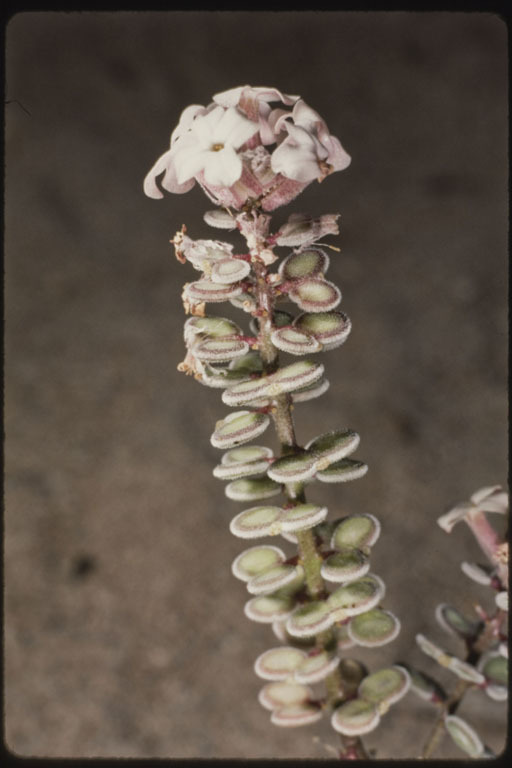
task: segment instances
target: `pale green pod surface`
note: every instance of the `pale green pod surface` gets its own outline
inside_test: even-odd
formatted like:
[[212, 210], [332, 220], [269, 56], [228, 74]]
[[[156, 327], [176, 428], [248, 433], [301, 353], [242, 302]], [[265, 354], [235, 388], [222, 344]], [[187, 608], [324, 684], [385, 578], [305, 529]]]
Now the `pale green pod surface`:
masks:
[[290, 354], [297, 355], [302, 355], [321, 351], [322, 346], [313, 335], [291, 328], [282, 328], [274, 330], [271, 336], [271, 340], [275, 347]]
[[455, 715], [447, 715], [444, 719], [445, 728], [456, 745], [463, 751], [472, 758], [478, 758], [483, 756], [484, 750], [484, 746], [475, 730], [464, 720], [460, 717]]
[[222, 367], [215, 367], [207, 363], [204, 363], [204, 370], [201, 383], [212, 388], [225, 388], [249, 379], [249, 374], [243, 372], [233, 371], [228, 368]]
[[226, 486], [225, 491], [226, 496], [231, 499], [237, 501], [252, 501], [263, 500], [278, 495], [282, 492], [282, 486], [267, 477], [257, 478], [243, 478], [233, 481]]
[[308, 637], [315, 635], [331, 626], [333, 622], [328, 605], [325, 601], [312, 601], [299, 607], [289, 618], [286, 623], [286, 629], [288, 633], [294, 637]]
[[237, 324], [230, 320], [225, 318], [208, 316], [201, 317], [197, 316], [192, 316], [185, 321], [184, 330], [185, 341], [192, 339], [198, 335], [203, 335], [214, 338], [219, 338], [233, 336], [238, 336], [242, 334], [242, 330]]
[[280, 530], [280, 517], [282, 513], [282, 508], [275, 506], [257, 506], [241, 512], [232, 519], [230, 525], [230, 530], [233, 535], [242, 538], [255, 538], [270, 535], [277, 535]]
[[244, 464], [259, 460], [271, 458], [273, 457], [273, 453], [272, 449], [266, 446], [246, 445], [227, 451], [222, 457], [220, 462], [224, 465], [234, 465], [239, 463]]
[[337, 625], [335, 631], [336, 631], [337, 647], [339, 651], [344, 651], [355, 646], [356, 644], [349, 634], [348, 631], [349, 623]]
[[211, 437], [211, 442], [214, 447], [221, 448], [231, 448], [243, 443], [247, 442], [263, 433], [269, 425], [270, 419], [266, 414], [247, 411], [237, 411], [230, 414], [224, 419], [218, 422], [215, 430]]
[[281, 533], [310, 529], [314, 527], [325, 519], [328, 513], [327, 507], [323, 507], [309, 503], [303, 503], [284, 510], [281, 517]]
[[[274, 310], [272, 320], [272, 324], [274, 328], [279, 328], [291, 325], [294, 320], [294, 316], [290, 313], [283, 310]], [[258, 335], [260, 328], [259, 322], [257, 318], [253, 317], [250, 322], [249, 326], [251, 331], [254, 335]]]
[[232, 406], [237, 406], [246, 404], [257, 398], [267, 394], [268, 382], [268, 376], [262, 376], [258, 378], [254, 378], [233, 386], [223, 392], [222, 399], [225, 404]]
[[271, 567], [263, 572], [256, 575], [247, 583], [247, 590], [252, 594], [267, 594], [279, 589], [294, 581], [299, 575], [303, 574], [303, 569], [301, 565], [278, 564]]
[[228, 480], [235, 480], [241, 478], [262, 475], [266, 472], [268, 465], [268, 461], [265, 459], [242, 463], [235, 463], [228, 465], [222, 463], [216, 466], [213, 470], [213, 475], [219, 479]]
[[283, 279], [287, 281], [322, 275], [326, 272], [329, 266], [329, 258], [326, 252], [319, 248], [315, 247], [310, 247], [301, 251], [291, 254], [284, 259], [279, 266], [278, 270]]
[[272, 595], [260, 595], [249, 600], [244, 607], [244, 613], [251, 620], [262, 623], [272, 623], [277, 620], [286, 619], [293, 611], [295, 607], [295, 602], [291, 597], [287, 597]]
[[314, 363], [307, 360], [303, 360], [280, 368], [277, 372], [268, 376], [268, 385], [266, 393], [269, 396], [274, 397], [287, 392], [292, 392], [316, 381], [324, 374], [324, 366], [319, 363]]
[[303, 388], [296, 390], [291, 394], [292, 403], [301, 402], [305, 402], [319, 397], [325, 393], [329, 388], [330, 382], [322, 376], [319, 380]]
[[225, 210], [221, 209], [213, 209], [215, 210], [208, 211], [203, 214], [204, 221], [210, 226], [222, 229], [231, 230], [236, 230], [236, 222], [235, 217]]
[[304, 586], [305, 578], [304, 572], [302, 568], [297, 570], [294, 580], [289, 581], [288, 583], [276, 590], [275, 595], [284, 597], [293, 596], [298, 592], [302, 590]]
[[313, 695], [312, 689], [305, 685], [290, 681], [276, 681], [267, 683], [260, 691], [258, 698], [261, 705], [267, 709], [272, 710], [287, 706], [296, 706], [307, 702]]
[[410, 687], [411, 682], [409, 673], [405, 668], [398, 665], [380, 669], [366, 677], [361, 682], [358, 689], [358, 696], [374, 704], [379, 705], [383, 704], [390, 705], [398, 701], [406, 694]]
[[242, 340], [234, 338], [211, 338], [198, 342], [194, 347], [194, 355], [202, 361], [215, 362], [227, 362], [238, 357], [244, 356], [249, 349], [248, 343]]
[[321, 470], [326, 468], [331, 464], [338, 461], [353, 452], [359, 446], [360, 439], [359, 435], [351, 429], [332, 431], [321, 435], [313, 439], [306, 444], [305, 448], [318, 457], [318, 469]]
[[477, 637], [482, 627], [482, 622], [470, 620], [463, 615], [458, 609], [446, 603], [442, 603], [437, 606], [435, 615], [438, 623], [442, 628], [450, 634], [459, 636], [465, 639], [472, 639]]
[[239, 554], [232, 563], [231, 569], [234, 576], [239, 579], [247, 582], [256, 575], [272, 567], [285, 561], [286, 558], [284, 552], [278, 547], [271, 545], [257, 545], [246, 550]]
[[342, 459], [330, 465], [327, 469], [317, 472], [316, 478], [323, 482], [331, 483], [344, 482], [360, 478], [365, 475], [368, 470], [368, 466], [363, 462], [356, 460], [346, 459]]
[[354, 616], [369, 610], [377, 605], [383, 597], [385, 592], [385, 587], [381, 579], [374, 574], [369, 574], [358, 580], [343, 585], [330, 594], [326, 601], [331, 611], [331, 615], [334, 621], [342, 621], [346, 618]]
[[368, 572], [370, 565], [369, 559], [364, 553], [357, 549], [348, 547], [342, 549], [336, 553], [327, 557], [321, 567], [321, 574], [324, 579], [329, 582], [348, 583], [356, 580], [363, 576]]
[[267, 472], [268, 476], [277, 482], [285, 483], [306, 481], [315, 474], [316, 464], [316, 459], [314, 455], [307, 452], [288, 455], [277, 459], [268, 467]]
[[242, 288], [237, 284], [226, 284], [216, 283], [206, 280], [201, 280], [185, 285], [185, 294], [188, 299], [193, 302], [209, 302], [214, 303], [226, 301], [242, 293]]
[[363, 513], [359, 515], [351, 515], [344, 518], [335, 526], [330, 543], [332, 548], [340, 549], [346, 547], [355, 547], [360, 549], [364, 547], [370, 547], [374, 545], [380, 536], [381, 526], [377, 518], [370, 514]]
[[485, 683], [485, 676], [472, 665], [454, 656], [450, 656], [448, 665], [448, 668], [460, 678], [477, 684], [481, 684]]
[[504, 686], [508, 686], [508, 659], [498, 652], [492, 652], [482, 657], [482, 658], [478, 668], [489, 682]]
[[260, 373], [263, 371], [263, 363], [260, 355], [257, 350], [250, 350], [245, 356], [232, 361], [229, 366], [229, 369], [234, 372], [243, 372], [247, 374]]
[[338, 311], [334, 312], [307, 313], [299, 315], [294, 322], [296, 328], [313, 334], [317, 340], [321, 343], [324, 351], [328, 351], [341, 345], [346, 339], [350, 333], [352, 324], [348, 316], [344, 312]]
[[309, 654], [300, 664], [296, 669], [294, 673], [294, 678], [297, 682], [307, 684], [313, 684], [322, 680], [329, 676], [338, 666], [340, 661], [337, 655], [329, 653], [324, 650], [318, 653]]
[[307, 655], [305, 651], [289, 646], [284, 646], [270, 649], [261, 654], [256, 660], [254, 665], [254, 669], [256, 673], [260, 678], [272, 681], [279, 681], [284, 680], [292, 675], [298, 666], [306, 659]]
[[321, 719], [323, 714], [321, 708], [313, 703], [306, 702], [301, 704], [285, 706], [273, 710], [271, 716], [271, 722], [275, 725], [283, 727], [297, 727], [314, 723]]
[[277, 639], [281, 642], [301, 648], [307, 649], [315, 646], [316, 641], [315, 637], [307, 637], [299, 638], [291, 636], [286, 630], [286, 621], [275, 620], [272, 624], [272, 630]]
[[349, 701], [343, 704], [334, 711], [331, 718], [331, 726], [338, 732], [348, 736], [355, 736], [367, 733], [375, 729], [378, 725], [380, 721], [380, 715], [375, 705], [365, 700], [356, 698]]
[[247, 312], [253, 312], [257, 307], [257, 303], [255, 299], [251, 293], [244, 291], [239, 286], [239, 290], [229, 297], [230, 303], [237, 308]]
[[366, 647], [377, 647], [388, 643], [397, 637], [400, 631], [400, 621], [390, 612], [378, 608], [374, 608], [351, 619], [347, 627], [348, 636], [358, 645]]
[[238, 282], [242, 280], [250, 274], [251, 270], [250, 264], [244, 260], [233, 258], [227, 258], [216, 261], [212, 267], [210, 277], [214, 283], [226, 284], [230, 284]]
[[450, 663], [451, 655], [449, 654], [440, 647], [434, 643], [421, 633], [418, 633], [415, 638], [416, 642], [422, 651], [427, 655], [437, 661], [441, 659], [443, 666], [447, 666]]
[[294, 302], [305, 312], [326, 312], [335, 309], [341, 301], [341, 292], [338, 287], [331, 282], [320, 278], [306, 278], [297, 281], [289, 291], [288, 294], [289, 299]]

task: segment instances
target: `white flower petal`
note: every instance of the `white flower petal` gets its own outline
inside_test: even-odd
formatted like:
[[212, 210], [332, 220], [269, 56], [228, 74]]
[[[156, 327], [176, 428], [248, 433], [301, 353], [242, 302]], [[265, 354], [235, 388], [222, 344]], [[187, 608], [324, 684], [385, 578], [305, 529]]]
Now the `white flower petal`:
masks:
[[204, 114], [207, 110], [201, 105], [191, 105], [184, 109], [180, 116], [179, 122], [171, 135], [171, 145], [183, 134], [188, 130], [196, 116], [199, 114]]
[[177, 177], [179, 183], [183, 183], [197, 175], [205, 166], [211, 153], [204, 149], [187, 148], [175, 154], [174, 159], [174, 165]]
[[210, 113], [196, 119], [191, 126], [191, 133], [197, 139], [198, 145], [207, 150], [214, 141], [213, 137], [218, 125], [224, 117], [225, 111], [222, 107], [216, 106]]
[[214, 143], [225, 143], [237, 149], [254, 135], [259, 129], [259, 125], [244, 116], [234, 108], [229, 108], [224, 114], [216, 127], [213, 135], [214, 139]]
[[213, 186], [221, 186], [230, 187], [240, 178], [242, 171], [242, 162], [233, 148], [229, 146], [225, 146], [222, 150], [215, 152], [209, 152], [204, 167], [204, 177], [206, 182]]

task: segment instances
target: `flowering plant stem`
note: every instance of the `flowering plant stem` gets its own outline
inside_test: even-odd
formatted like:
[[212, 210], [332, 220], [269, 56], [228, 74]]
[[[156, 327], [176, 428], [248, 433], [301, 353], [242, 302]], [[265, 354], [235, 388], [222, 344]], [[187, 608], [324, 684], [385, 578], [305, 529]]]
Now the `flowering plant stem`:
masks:
[[[269, 289], [268, 270], [263, 260], [258, 260], [258, 247], [252, 250], [255, 257], [254, 270], [257, 277], [257, 287], [255, 293], [259, 323], [258, 347], [263, 363], [265, 373], [272, 373], [278, 366], [278, 351], [271, 341], [271, 334], [275, 328], [272, 321], [274, 306], [272, 293]], [[325, 597], [327, 593], [321, 573], [322, 558], [317, 549], [312, 529], [296, 532], [300, 561], [304, 569], [306, 586], [309, 597], [313, 600]], [[292, 413], [292, 400], [289, 394], [283, 394], [276, 397], [271, 412], [276, 432], [280, 443], [282, 456], [290, 453], [298, 447]], [[338, 666], [325, 680], [327, 692], [326, 706], [332, 708], [345, 698], [342, 675]], [[350, 737], [340, 734], [342, 745], [340, 759], [367, 759], [368, 755], [359, 737]], [[287, 483], [284, 487], [287, 500], [305, 503], [304, 483]], [[333, 629], [328, 628], [316, 636], [317, 645], [329, 651], [336, 646], [336, 638]]]

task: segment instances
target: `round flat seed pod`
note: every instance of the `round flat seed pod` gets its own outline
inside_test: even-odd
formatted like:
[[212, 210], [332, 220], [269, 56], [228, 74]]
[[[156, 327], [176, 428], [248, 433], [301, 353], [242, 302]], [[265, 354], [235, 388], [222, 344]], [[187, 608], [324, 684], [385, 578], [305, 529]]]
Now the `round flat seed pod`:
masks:
[[225, 318], [206, 316], [202, 317], [196, 316], [192, 316], [185, 321], [184, 330], [185, 341], [192, 340], [198, 335], [204, 335], [208, 337], [218, 338], [242, 335], [242, 330], [237, 324], [230, 320]]
[[221, 448], [229, 448], [234, 447], [239, 444], [247, 442], [263, 433], [269, 425], [270, 420], [267, 414], [247, 411], [236, 411], [217, 423], [216, 428], [211, 437], [211, 442], [214, 447]]
[[345, 547], [355, 547], [360, 549], [364, 547], [370, 547], [374, 545], [379, 537], [381, 529], [381, 525], [377, 518], [370, 514], [363, 513], [359, 515], [351, 515], [344, 518], [335, 526], [330, 543], [331, 548], [341, 549]]
[[280, 494], [282, 490], [282, 486], [276, 483], [269, 478], [266, 477], [242, 478], [233, 481], [226, 486], [225, 491], [226, 496], [231, 499], [237, 501], [254, 501], [266, 499]]
[[484, 746], [475, 730], [464, 720], [458, 716], [454, 715], [448, 715], [444, 717], [445, 727], [453, 741], [459, 748], [472, 758], [478, 758], [483, 756], [484, 750]]
[[341, 345], [347, 338], [351, 330], [352, 325], [350, 320], [347, 315], [339, 311], [334, 312], [321, 312], [307, 313], [299, 315], [294, 322], [294, 326], [298, 329], [312, 334], [322, 345], [324, 351], [328, 351]]
[[355, 691], [364, 677], [368, 676], [368, 671], [365, 665], [359, 660], [351, 658], [341, 658], [339, 666], [342, 679], [346, 682], [347, 686], [355, 692]]
[[310, 637], [317, 634], [332, 625], [333, 622], [328, 605], [325, 601], [313, 601], [300, 606], [288, 619], [286, 623], [286, 631], [293, 637]]
[[360, 461], [348, 459], [342, 459], [339, 461], [335, 462], [325, 469], [318, 472], [316, 478], [323, 482], [331, 483], [344, 482], [360, 478], [365, 475], [368, 470], [368, 466], [364, 463]]
[[306, 444], [305, 449], [316, 455], [318, 459], [318, 469], [321, 470], [333, 463], [340, 460], [354, 451], [358, 447], [360, 440], [359, 435], [351, 429], [344, 430], [332, 431], [321, 435], [313, 439]]
[[265, 376], [257, 378], [252, 378], [225, 390], [222, 395], [222, 399], [225, 404], [232, 406], [244, 405], [254, 400], [259, 397], [266, 395], [269, 377]]
[[264, 474], [266, 472], [268, 465], [268, 460], [262, 459], [244, 463], [239, 463], [227, 465], [222, 463], [216, 466], [213, 470], [213, 475], [219, 479], [228, 480], [233, 480], [245, 477], [250, 477]]
[[209, 302], [213, 303], [225, 301], [234, 297], [242, 293], [242, 288], [237, 284], [226, 284], [216, 283], [206, 280], [201, 280], [185, 285], [185, 294], [188, 299], [193, 302]]
[[189, 241], [184, 249], [183, 248], [185, 257], [196, 269], [203, 270], [216, 261], [230, 257], [233, 247], [231, 244], [212, 240], [199, 240], [195, 241]]
[[381, 579], [375, 575], [369, 574], [358, 580], [343, 585], [330, 594], [326, 601], [331, 611], [331, 614], [334, 621], [341, 621], [349, 617], [355, 616], [369, 610], [377, 605], [383, 597], [385, 592], [385, 588]]
[[283, 279], [287, 281], [322, 275], [327, 271], [329, 264], [329, 258], [326, 252], [317, 247], [311, 247], [299, 252], [293, 253], [286, 257], [281, 263], [278, 270]]
[[477, 583], [487, 586], [491, 585], [493, 569], [487, 566], [478, 565], [477, 563], [463, 562], [460, 565], [461, 569], [469, 578]]
[[238, 291], [234, 293], [229, 298], [230, 303], [237, 308], [242, 310], [246, 312], [253, 312], [257, 307], [257, 303], [253, 295], [247, 291], [243, 291], [242, 287], [240, 286]]
[[276, 459], [267, 469], [268, 476], [277, 482], [285, 483], [297, 481], [298, 482], [304, 481], [310, 478], [315, 474], [316, 464], [315, 456], [308, 453], [295, 454]]
[[194, 355], [203, 361], [216, 362], [227, 362], [235, 358], [245, 355], [249, 349], [248, 343], [242, 340], [235, 338], [210, 338], [197, 343], [194, 347]]
[[454, 607], [445, 603], [437, 605], [435, 616], [440, 626], [451, 635], [455, 635], [467, 639], [472, 639], [477, 637], [482, 627], [482, 621], [473, 621], [468, 619]]
[[249, 263], [244, 260], [232, 258], [227, 258], [216, 261], [213, 265], [211, 269], [210, 279], [215, 283], [226, 284], [230, 284], [238, 282], [242, 280], [250, 274], [251, 268]]
[[410, 690], [424, 700], [434, 702], [441, 702], [447, 699], [446, 693], [436, 680], [422, 672], [414, 668], [408, 667], [409, 674], [411, 679]]
[[329, 281], [319, 278], [306, 278], [297, 281], [289, 291], [288, 294], [289, 299], [294, 302], [305, 312], [326, 312], [334, 309], [341, 302], [341, 292], [338, 287]]
[[275, 347], [285, 352], [295, 355], [302, 355], [317, 352], [321, 350], [322, 346], [313, 335], [307, 333], [293, 328], [285, 327], [286, 328], [276, 329], [271, 335], [271, 340]]
[[294, 391], [291, 395], [292, 401], [293, 403], [300, 402], [305, 402], [319, 397], [325, 393], [329, 389], [330, 383], [327, 379], [322, 377], [317, 381], [303, 388]]
[[420, 633], [418, 633], [415, 638], [416, 642], [422, 651], [428, 656], [437, 661], [443, 661], [443, 666], [448, 666], [451, 656], [441, 648], [427, 638], [427, 637]]
[[375, 729], [380, 721], [380, 716], [376, 706], [366, 700], [355, 698], [343, 704], [334, 711], [331, 718], [331, 726], [338, 732], [348, 736], [355, 736], [367, 733]]
[[281, 517], [281, 533], [310, 529], [324, 520], [328, 513], [327, 507], [323, 507], [309, 503], [304, 503], [288, 509], [285, 509]]
[[247, 374], [260, 373], [263, 371], [263, 363], [260, 355], [257, 350], [251, 350], [243, 357], [233, 360], [229, 365], [229, 369], [234, 372], [242, 372]]
[[408, 672], [405, 668], [398, 665], [380, 669], [364, 678], [359, 685], [358, 692], [359, 697], [377, 705], [384, 703], [390, 705], [402, 698], [408, 692], [410, 685], [410, 676]]
[[449, 662], [447, 665], [450, 670], [460, 678], [477, 684], [481, 684], [485, 683], [485, 676], [472, 665], [454, 656], [450, 656]]
[[338, 666], [340, 661], [338, 656], [331, 654], [324, 650], [319, 653], [310, 654], [303, 660], [294, 672], [294, 677], [295, 681], [305, 684], [313, 684], [322, 680], [329, 676]]
[[303, 589], [305, 580], [304, 572], [302, 567], [296, 571], [294, 579], [290, 581], [286, 584], [278, 589], [274, 594], [281, 596], [294, 596], [298, 592]]
[[248, 445], [238, 447], [226, 452], [221, 459], [221, 463], [224, 465], [233, 465], [239, 463], [245, 463], [274, 457], [272, 449], [266, 446]]
[[336, 630], [337, 646], [338, 650], [343, 651], [353, 647], [357, 644], [354, 641], [350, 636], [348, 632], [349, 622], [344, 624], [339, 624], [336, 626]]
[[508, 599], [508, 592], [504, 590], [499, 592], [495, 596], [495, 602], [498, 608], [508, 613], [509, 600]]
[[225, 388], [249, 379], [249, 374], [241, 372], [228, 370], [230, 368], [220, 367], [215, 367], [205, 362], [203, 374], [201, 381], [202, 384], [213, 388]]
[[248, 591], [252, 594], [267, 594], [283, 587], [296, 579], [299, 574], [303, 573], [303, 569], [301, 565], [278, 564], [253, 577], [247, 584]]
[[249, 548], [238, 555], [233, 562], [231, 568], [233, 575], [240, 580], [247, 582], [258, 574], [272, 567], [285, 561], [286, 558], [284, 552], [278, 547], [270, 545], [260, 545]]
[[261, 705], [270, 710], [279, 709], [286, 706], [295, 706], [306, 702], [313, 697], [313, 692], [309, 687], [292, 681], [274, 681], [266, 684], [260, 691], [258, 698]]
[[485, 676], [486, 680], [492, 683], [504, 686], [508, 686], [508, 659], [498, 652], [499, 653], [490, 653], [483, 657], [482, 658], [478, 666], [479, 671]]
[[315, 363], [306, 360], [302, 360], [280, 368], [277, 372], [267, 377], [268, 381], [268, 385], [266, 395], [274, 397], [287, 392], [291, 392], [304, 387], [320, 379], [324, 372], [324, 366], [319, 363]]
[[213, 209], [215, 210], [208, 211], [203, 214], [203, 218], [206, 223], [213, 227], [229, 230], [236, 230], [236, 220], [231, 214], [224, 210], [220, 209]]
[[260, 678], [272, 681], [281, 681], [291, 676], [300, 664], [306, 659], [307, 655], [305, 651], [291, 646], [283, 646], [268, 650], [261, 654], [256, 660], [254, 665], [254, 669], [256, 673]]
[[352, 618], [347, 627], [348, 636], [353, 640], [355, 644], [366, 647], [375, 647], [383, 645], [390, 642], [396, 638], [400, 631], [401, 625], [399, 620], [390, 612], [375, 608]]
[[275, 725], [283, 727], [296, 727], [310, 724], [316, 722], [322, 718], [322, 709], [318, 706], [312, 703], [305, 702], [301, 704], [287, 706], [273, 710], [271, 717], [271, 722]]
[[496, 684], [489, 684], [484, 689], [486, 694], [492, 699], [496, 701], [506, 701], [508, 698], [508, 687]]
[[282, 512], [282, 508], [275, 506], [257, 506], [241, 512], [232, 519], [230, 525], [230, 530], [232, 534], [241, 538], [255, 538], [270, 535], [277, 535], [280, 530], [280, 519]]
[[321, 575], [325, 580], [330, 582], [347, 583], [360, 578], [366, 574], [369, 570], [370, 564], [369, 559], [361, 550], [353, 548], [344, 548], [334, 554], [327, 557], [321, 567]]
[[294, 611], [295, 604], [292, 598], [272, 595], [263, 595], [254, 597], [247, 602], [244, 607], [244, 612], [247, 617], [252, 620], [261, 623], [272, 623], [277, 620], [285, 619]]

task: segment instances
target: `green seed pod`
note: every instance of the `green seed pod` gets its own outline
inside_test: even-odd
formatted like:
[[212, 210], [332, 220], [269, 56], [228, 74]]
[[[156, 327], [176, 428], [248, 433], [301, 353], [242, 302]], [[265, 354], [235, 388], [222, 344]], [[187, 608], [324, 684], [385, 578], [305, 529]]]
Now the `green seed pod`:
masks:
[[261, 705], [267, 709], [272, 710], [287, 706], [299, 705], [306, 702], [313, 697], [313, 690], [308, 686], [291, 681], [276, 681], [267, 683], [260, 691], [258, 698]]
[[330, 594], [326, 601], [331, 611], [331, 614], [334, 621], [342, 621], [347, 618], [363, 613], [375, 607], [383, 597], [385, 593], [385, 586], [381, 579], [374, 574], [368, 574], [361, 579], [343, 585]]
[[380, 669], [363, 679], [360, 684], [358, 690], [358, 696], [378, 706], [381, 714], [387, 707], [401, 699], [405, 695], [409, 689], [411, 681], [409, 673], [405, 668], [398, 665]]
[[350, 333], [352, 324], [349, 318], [345, 313], [338, 311], [328, 312], [305, 313], [298, 316], [294, 322], [294, 326], [299, 330], [312, 334], [322, 345], [323, 351], [329, 351], [340, 346], [346, 339]]
[[276, 483], [267, 477], [255, 478], [243, 478], [233, 481], [226, 486], [225, 491], [226, 496], [232, 500], [239, 501], [254, 501], [263, 500], [278, 495], [282, 492], [282, 486]]
[[267, 472], [268, 476], [277, 482], [283, 483], [294, 482], [302, 482], [307, 480], [315, 475], [316, 467], [316, 458], [313, 454], [306, 452], [293, 454], [277, 459], [268, 467]]
[[250, 462], [227, 465], [221, 463], [213, 469], [213, 475], [219, 479], [228, 480], [233, 480], [241, 478], [262, 475], [265, 473], [268, 466], [268, 461], [265, 459]]
[[484, 676], [487, 682], [487, 685], [484, 690], [491, 699], [498, 701], [504, 701], [508, 699], [508, 659], [498, 651], [496, 652], [489, 652], [482, 657], [478, 665], [478, 669]]
[[216, 428], [211, 437], [211, 442], [214, 447], [221, 448], [231, 448], [243, 443], [247, 442], [263, 433], [271, 422], [267, 414], [257, 413], [242, 410], [234, 412], [230, 414], [216, 424]]
[[248, 343], [239, 339], [233, 338], [222, 338], [218, 339], [214, 338], [208, 339], [208, 338], [194, 345], [193, 354], [202, 361], [215, 362], [227, 362], [238, 357], [244, 356], [249, 349]]
[[336, 631], [337, 647], [339, 651], [344, 651], [355, 646], [356, 644], [350, 636], [348, 632], [349, 623], [342, 624], [337, 624], [335, 631]]
[[254, 669], [256, 673], [260, 678], [272, 681], [281, 681], [290, 677], [301, 663], [308, 657], [304, 650], [298, 649], [291, 646], [283, 646], [270, 649], [261, 654], [256, 660], [254, 665]]
[[374, 608], [351, 619], [347, 627], [348, 636], [353, 640], [355, 644], [366, 647], [375, 647], [387, 644], [396, 638], [400, 631], [401, 626], [399, 621], [396, 616], [390, 612], [378, 608]]
[[271, 722], [275, 725], [283, 727], [294, 727], [306, 725], [316, 722], [322, 718], [322, 710], [319, 706], [309, 702], [281, 707], [272, 711]]
[[246, 582], [250, 581], [254, 576], [272, 567], [285, 561], [286, 558], [284, 553], [280, 548], [270, 545], [257, 545], [246, 550], [239, 554], [232, 563], [231, 569], [234, 576], [239, 579]]
[[232, 284], [241, 281], [250, 274], [251, 270], [250, 264], [246, 261], [234, 258], [228, 258], [216, 261], [213, 265], [211, 271], [210, 278], [214, 283], [225, 284]]
[[[272, 318], [272, 325], [276, 328], [280, 328], [292, 324], [294, 317], [292, 314], [283, 310], [274, 310]], [[254, 335], [258, 335], [260, 331], [260, 325], [257, 317], [253, 317], [250, 322], [249, 326], [251, 331]]]
[[352, 430], [338, 430], [323, 434], [311, 440], [306, 444], [305, 449], [316, 455], [318, 462], [318, 469], [322, 470], [331, 464], [340, 460], [354, 451], [358, 447], [360, 440], [359, 435]]
[[184, 330], [184, 336], [186, 343], [190, 343], [194, 341], [198, 335], [215, 338], [230, 337], [242, 335], [242, 330], [237, 324], [230, 320], [225, 318], [206, 316], [202, 317], [196, 316], [192, 316], [185, 321]]
[[234, 372], [243, 372], [247, 374], [260, 373], [263, 371], [263, 362], [260, 353], [256, 350], [251, 350], [243, 357], [233, 360], [229, 365], [229, 369]]
[[332, 548], [341, 549], [345, 547], [355, 547], [360, 549], [373, 546], [379, 538], [381, 527], [380, 523], [377, 518], [370, 514], [365, 513], [357, 515], [351, 515], [344, 518], [335, 526], [330, 543]]
[[324, 367], [321, 363], [316, 363], [306, 360], [302, 360], [280, 368], [276, 373], [267, 376], [268, 384], [266, 395], [273, 397], [289, 392], [293, 392], [315, 382], [320, 379], [324, 372]]
[[360, 578], [366, 574], [369, 570], [370, 564], [369, 559], [364, 553], [357, 549], [353, 548], [345, 548], [326, 558], [321, 567], [321, 575], [326, 581], [338, 583], [348, 583]]
[[204, 213], [203, 216], [204, 221], [210, 226], [222, 229], [231, 230], [236, 230], [236, 224], [235, 217], [225, 210], [221, 209], [215, 209]]
[[333, 619], [329, 607], [325, 601], [312, 601], [300, 606], [288, 619], [286, 623], [286, 629], [288, 633], [294, 637], [310, 637], [316, 635], [333, 624]]
[[280, 531], [280, 519], [282, 512], [282, 508], [275, 506], [257, 506], [241, 512], [234, 517], [230, 524], [230, 530], [233, 535], [242, 538], [253, 538], [271, 535], [277, 535]]
[[365, 475], [368, 470], [368, 466], [364, 463], [360, 461], [348, 459], [343, 459], [330, 465], [327, 469], [317, 472], [316, 478], [323, 482], [331, 483], [344, 482], [360, 478]]
[[295, 607], [295, 602], [291, 597], [287, 597], [272, 595], [261, 595], [251, 599], [244, 605], [244, 612], [247, 617], [252, 620], [261, 623], [272, 623], [277, 620], [286, 619], [293, 611]]
[[201, 384], [214, 388], [225, 388], [239, 383], [249, 379], [249, 374], [243, 372], [233, 371], [228, 368], [222, 367], [215, 367], [205, 362], [204, 367], [203, 375], [201, 379]]
[[313, 684], [322, 681], [332, 673], [338, 666], [340, 661], [337, 655], [329, 653], [324, 650], [319, 653], [308, 654], [306, 658], [301, 662], [295, 670], [294, 675], [295, 681], [305, 684]]
[[274, 330], [271, 336], [271, 340], [275, 347], [290, 354], [297, 355], [303, 355], [316, 352], [321, 351], [322, 347], [320, 343], [314, 336], [303, 331], [288, 327]]
[[342, 297], [339, 288], [331, 282], [320, 278], [306, 278], [297, 281], [290, 289], [288, 293], [289, 299], [298, 305], [304, 312], [327, 312], [336, 308], [340, 302]]
[[301, 402], [305, 402], [319, 397], [325, 393], [329, 389], [330, 383], [327, 379], [322, 377], [317, 381], [303, 388], [296, 390], [291, 394], [292, 403]]
[[233, 386], [223, 392], [222, 399], [225, 404], [231, 406], [238, 406], [247, 404], [259, 397], [265, 396], [268, 388], [268, 376], [262, 376], [258, 378], [254, 378]]
[[243, 291], [240, 286], [240, 290], [234, 293], [229, 297], [229, 301], [233, 306], [246, 312], [251, 313], [257, 309], [257, 303], [254, 297], [251, 293], [247, 291]]
[[472, 621], [468, 619], [454, 607], [445, 603], [437, 605], [435, 616], [437, 621], [442, 628], [450, 634], [459, 636], [465, 639], [475, 639], [478, 635], [484, 624], [480, 621]]
[[254, 576], [247, 584], [247, 590], [252, 594], [268, 594], [277, 590], [296, 580], [298, 576], [303, 576], [303, 569], [301, 565], [278, 564]]
[[329, 258], [326, 252], [317, 247], [311, 247], [291, 254], [284, 259], [279, 266], [278, 272], [285, 281], [321, 276], [326, 272], [329, 266]]
[[310, 529], [325, 519], [328, 513], [328, 508], [308, 503], [303, 504], [298, 504], [294, 507], [284, 510], [280, 519], [281, 527], [281, 533]]
[[345, 703], [335, 709], [331, 717], [331, 726], [338, 732], [348, 736], [355, 736], [364, 734], [370, 732], [376, 728], [380, 721], [380, 715], [376, 706], [368, 701], [356, 698]]
[[464, 720], [458, 716], [454, 715], [445, 715], [444, 720], [445, 728], [455, 744], [463, 751], [472, 758], [478, 758], [483, 756], [484, 750], [484, 746], [475, 730]]
[[208, 280], [200, 280], [186, 285], [184, 291], [187, 298], [193, 303], [205, 302], [212, 303], [223, 302], [241, 294], [243, 290], [239, 284], [234, 284], [214, 283]]

